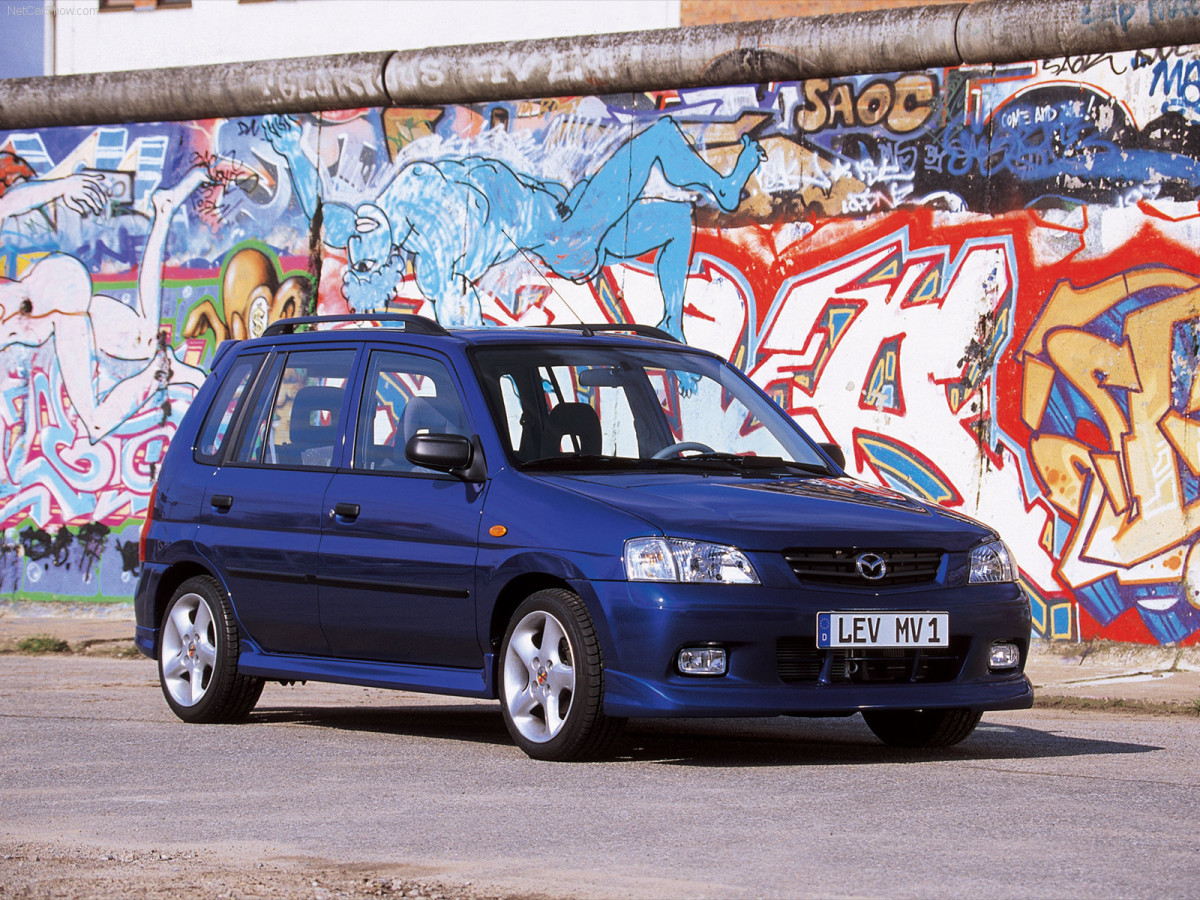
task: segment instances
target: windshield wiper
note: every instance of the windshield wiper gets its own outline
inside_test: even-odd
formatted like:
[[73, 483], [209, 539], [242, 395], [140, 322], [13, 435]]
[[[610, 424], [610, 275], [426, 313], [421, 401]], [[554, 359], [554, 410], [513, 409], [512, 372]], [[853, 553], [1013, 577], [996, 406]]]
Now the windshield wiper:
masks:
[[543, 457], [519, 464], [522, 470], [548, 471], [559, 470], [600, 469], [633, 469], [639, 466], [639, 460], [629, 458], [592, 454]]
[[755, 467], [768, 468], [782, 467], [791, 470], [814, 474], [827, 475], [833, 474], [833, 470], [827, 465], [823, 463], [809, 463], [787, 460], [777, 457], [742, 457], [745, 465], [749, 468]]
[[734, 468], [741, 471], [760, 471], [784, 469], [790, 471], [799, 471], [812, 474], [827, 475], [833, 474], [831, 469], [825, 465], [817, 463], [807, 463], [785, 460], [780, 457], [746, 456], [732, 453], [710, 452], [662, 460], [657, 462], [690, 466], [697, 464], [714, 463]]

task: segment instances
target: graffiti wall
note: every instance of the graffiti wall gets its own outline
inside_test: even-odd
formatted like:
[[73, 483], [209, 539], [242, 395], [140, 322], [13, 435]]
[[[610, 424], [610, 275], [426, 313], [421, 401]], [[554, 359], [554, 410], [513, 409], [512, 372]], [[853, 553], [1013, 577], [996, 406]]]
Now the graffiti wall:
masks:
[[816, 437], [842, 445], [853, 473], [985, 519], [1013, 546], [1044, 637], [1200, 643], [1200, 378], [1200, 47], [1021, 63], [643, 94], [0, 133], [0, 592], [34, 598], [128, 599], [137, 573], [136, 539], [158, 464], [220, 341], [259, 334], [271, 320], [303, 312], [412, 311], [452, 324], [511, 326], [576, 321], [648, 322], [736, 362]]

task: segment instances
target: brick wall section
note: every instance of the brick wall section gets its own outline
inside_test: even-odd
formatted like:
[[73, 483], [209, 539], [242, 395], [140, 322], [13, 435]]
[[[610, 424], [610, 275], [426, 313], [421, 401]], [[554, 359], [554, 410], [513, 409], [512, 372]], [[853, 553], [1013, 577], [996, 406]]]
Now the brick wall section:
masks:
[[946, 3], [972, 2], [972, 0], [681, 0], [681, 25], [686, 26], [762, 20], [789, 17], [799, 17], [905, 7], [939, 5]]

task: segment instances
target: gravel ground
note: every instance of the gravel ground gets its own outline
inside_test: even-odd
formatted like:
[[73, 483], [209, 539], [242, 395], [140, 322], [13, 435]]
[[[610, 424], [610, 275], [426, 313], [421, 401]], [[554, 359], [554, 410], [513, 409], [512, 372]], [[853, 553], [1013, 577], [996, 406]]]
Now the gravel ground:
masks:
[[333, 900], [337, 898], [466, 898], [470, 900], [546, 900], [538, 895], [496, 893], [474, 887], [470, 881], [454, 885], [421, 878], [419, 874], [398, 868], [387, 872], [360, 866], [340, 866], [311, 859], [266, 863], [234, 858], [207, 850], [192, 852], [141, 850], [136, 851], [76, 846], [63, 843], [0, 843], [0, 898], [46, 898], [50, 900], [111, 900], [118, 897], [163, 898], [190, 896], [236, 900], [267, 898], [274, 900]]

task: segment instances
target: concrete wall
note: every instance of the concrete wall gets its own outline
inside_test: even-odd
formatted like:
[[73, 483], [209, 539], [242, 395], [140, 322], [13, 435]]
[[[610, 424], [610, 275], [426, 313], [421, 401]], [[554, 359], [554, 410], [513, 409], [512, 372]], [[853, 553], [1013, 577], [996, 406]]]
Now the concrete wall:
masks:
[[[743, 22], [790, 17], [800, 17], [863, 12], [910, 7], [920, 7], [964, 2], [962, 0], [680, 0], [680, 24], [685, 26]], [[969, 3], [978, 0], [964, 0]]]
[[1200, 384], [1195, 377], [1200, 347], [1200, 47], [748, 86], [269, 117], [0, 131], [0, 237], [0, 522], [5, 534], [0, 590], [32, 597], [128, 598], [136, 570], [135, 540], [157, 464], [220, 338], [247, 333], [312, 298], [321, 313], [383, 307], [503, 326], [570, 320], [661, 322], [740, 365], [814, 435], [843, 445], [854, 475], [900, 488], [993, 523], [1017, 552], [1040, 631], [1045, 637], [1200, 643], [1200, 554], [1193, 550], [1200, 496]]
[[[32, 0], [23, 7], [54, 10], [55, 38], [55, 75], [173, 66], [185, 66], [381, 50], [411, 49], [462, 43], [542, 38], [674, 27], [679, 25], [679, 0], [457, 0], [442, 3], [425, 0], [307, 0], [300, 2], [240, 3], [235, 0], [192, 0], [190, 7], [96, 12], [100, 0]], [[0, 22], [6, 22], [4, 3], [0, 3]]]

